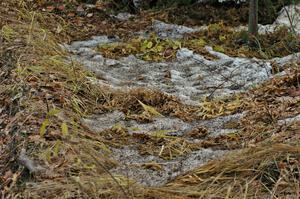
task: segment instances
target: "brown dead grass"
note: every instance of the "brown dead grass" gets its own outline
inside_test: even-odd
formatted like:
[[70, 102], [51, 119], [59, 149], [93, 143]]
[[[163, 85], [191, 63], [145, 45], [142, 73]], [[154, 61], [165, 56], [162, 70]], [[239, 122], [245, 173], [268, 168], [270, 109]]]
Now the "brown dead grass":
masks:
[[[249, 112], [247, 116], [240, 124], [244, 129], [238, 140], [232, 139], [243, 149], [232, 153], [220, 160], [213, 161], [182, 176], [163, 187], [157, 188], [142, 187], [123, 176], [116, 175], [108, 171], [118, 163], [110, 159], [110, 152], [108, 146], [114, 141], [109, 141], [102, 135], [86, 129], [80, 122], [81, 117], [98, 111], [99, 113], [111, 110], [120, 110], [127, 114], [144, 117], [144, 110], [139, 101], [154, 108], [163, 115], [169, 115], [190, 121], [200, 118], [196, 108], [182, 105], [178, 99], [158, 92], [141, 89], [129, 91], [113, 91], [91, 85], [86, 77], [92, 75], [82, 69], [80, 65], [63, 61], [69, 55], [58, 46], [59, 41], [68, 41], [69, 24], [56, 16], [42, 14], [38, 12], [30, 12], [20, 5], [20, 1], [7, 1], [0, 9], [1, 19], [1, 47], [0, 51], [1, 77], [0, 98], [1, 108], [1, 130], [5, 133], [0, 135], [1, 151], [0, 156], [1, 160], [0, 167], [1, 197], [8, 198], [163, 198], [239, 198], [279, 198], [290, 197], [299, 198], [299, 125], [277, 126], [272, 121], [299, 114], [299, 100], [278, 102], [278, 97], [287, 96], [295, 97], [299, 88], [299, 71], [293, 71], [284, 77], [274, 79], [246, 96], [254, 101], [246, 106], [237, 105], [233, 112], [245, 107]], [[161, 149], [157, 147], [156, 142], [164, 142], [166, 150], [165, 158], [173, 150], [174, 156], [189, 152], [200, 146], [187, 145], [184, 139], [141, 137], [129, 138], [125, 131], [120, 138], [132, 141], [138, 140], [148, 143], [140, 146], [141, 153], [156, 154]], [[27, 158], [43, 168], [38, 172], [30, 172], [28, 166], [19, 160], [21, 149], [26, 149]], [[47, 118], [49, 122], [43, 136], [40, 130]], [[226, 109], [226, 102], [211, 102], [210, 107], [221, 103]], [[113, 137], [121, 134], [112, 129]], [[57, 27], [64, 27], [55, 34]], [[229, 99], [228, 104], [236, 102]], [[68, 125], [67, 131], [62, 124]], [[58, 108], [60, 113], [53, 113]], [[184, 151], [180, 151], [181, 147], [185, 146]], [[225, 145], [220, 140], [219, 145]], [[225, 139], [227, 144], [231, 141]]]
[[280, 144], [261, 146], [247, 149], [233, 153], [229, 156], [221, 160], [211, 162], [171, 182], [164, 187], [159, 189], [155, 189], [156, 192], [161, 192], [163, 198], [172, 195], [176, 195], [181, 198], [205, 198], [209, 197], [216, 198], [264, 198], [268, 197], [275, 198], [282, 198], [290, 196], [296, 198], [299, 193], [299, 159], [300, 149], [296, 146]]
[[192, 49], [201, 54], [202, 50], [192, 41], [202, 40], [206, 44], [213, 47], [214, 50], [224, 53], [231, 56], [238, 57], [254, 57], [262, 59], [270, 59], [276, 57], [283, 57], [289, 55], [293, 53], [299, 52], [300, 48], [300, 37], [291, 33], [288, 29], [284, 27], [278, 28], [275, 32], [271, 33], [263, 34], [258, 35], [256, 39], [256, 43], [253, 47], [249, 47], [248, 42], [248, 35], [246, 30], [239, 31], [235, 30], [231, 27], [226, 25], [222, 22], [218, 22], [220, 23], [210, 24], [207, 29], [199, 32], [193, 33], [186, 35], [183, 45], [187, 47]]
[[[1, 29], [1, 40], [3, 44], [1, 50], [1, 58], [8, 58], [7, 53], [11, 51], [16, 58], [14, 62], [9, 63], [7, 59], [1, 66], [1, 73], [5, 71], [6, 65], [11, 64], [7, 77], [12, 81], [5, 81], [5, 90], [0, 94], [4, 101], [5, 112], [0, 115], [5, 117], [4, 129], [7, 134], [1, 137], [3, 147], [1, 151], [1, 159], [6, 160], [6, 164], [0, 165], [1, 175], [5, 176], [1, 180], [1, 196], [6, 198], [17, 197], [35, 198], [45, 196], [53, 198], [63, 196], [66, 190], [74, 193], [79, 190], [85, 190], [85, 185], [81, 186], [80, 182], [86, 183], [79, 179], [82, 174], [89, 184], [93, 179], [99, 178], [108, 180], [100, 181], [94, 185], [97, 190], [100, 186], [113, 188], [112, 184], [119, 184], [110, 177], [106, 177], [108, 169], [116, 165], [108, 157], [109, 151], [103, 143], [102, 138], [81, 126], [79, 118], [93, 108], [97, 99], [104, 98], [101, 89], [94, 89], [93, 95], [85, 95], [91, 91], [91, 87], [85, 79], [88, 74], [74, 63], [67, 64], [64, 60], [68, 56], [58, 45], [58, 41], [61, 41], [61, 34], [55, 35], [46, 29], [46, 21], [55, 27], [61, 26], [60, 21], [50, 15], [42, 15], [38, 12], [29, 12], [21, 6], [14, 8], [20, 2], [8, 1], [5, 8], [11, 10], [10, 17]], [[18, 161], [21, 149], [25, 149], [27, 155], [24, 162]], [[33, 172], [28, 165], [34, 160], [36, 168], [44, 168], [39, 172]], [[42, 136], [42, 126], [46, 120], [49, 121]], [[90, 146], [88, 151], [81, 150], [83, 146]], [[95, 167], [96, 163], [105, 165], [105, 167]], [[62, 130], [62, 124], [66, 125], [68, 130]], [[90, 194], [77, 192], [78, 196]], [[24, 183], [28, 181], [32, 181], [30, 185]], [[93, 174], [97, 173], [98, 177]], [[12, 112], [12, 108], [16, 110]]]

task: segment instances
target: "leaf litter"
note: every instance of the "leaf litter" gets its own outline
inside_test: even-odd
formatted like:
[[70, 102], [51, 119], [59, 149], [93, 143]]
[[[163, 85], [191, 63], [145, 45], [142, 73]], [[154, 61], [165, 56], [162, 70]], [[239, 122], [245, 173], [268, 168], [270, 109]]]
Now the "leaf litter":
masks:
[[[275, 77], [261, 85], [231, 98], [209, 99], [203, 100], [201, 106], [188, 105], [176, 97], [157, 90], [140, 88], [119, 90], [95, 84], [89, 80], [94, 77], [92, 73], [84, 70], [79, 62], [65, 62], [71, 57], [57, 45], [65, 35], [65, 41], [69, 40], [65, 29], [60, 29], [58, 39], [51, 32], [51, 28], [56, 31], [58, 26], [54, 15], [47, 15], [47, 19], [54, 20], [53, 27], [49, 26], [50, 32], [45, 31], [44, 16], [23, 10], [10, 15], [10, 20], [14, 17], [23, 17], [23, 23], [12, 23], [4, 28], [1, 34], [5, 48], [1, 49], [1, 71], [9, 78], [1, 79], [5, 86], [1, 94], [3, 105], [1, 109], [1, 144], [1, 156], [7, 164], [0, 164], [1, 173], [5, 174], [1, 179], [1, 194], [7, 197], [64, 197], [87, 198], [167, 198], [224, 197], [239, 198], [242, 194], [246, 197], [274, 195], [297, 195], [299, 172], [299, 122], [277, 122], [287, 118], [292, 118], [299, 114], [297, 91], [299, 87], [299, 78], [298, 63], [291, 63], [283, 67], [285, 72], [282, 76]], [[92, 114], [107, 115], [119, 111], [117, 118], [112, 117], [114, 122], [99, 131], [90, 128], [80, 120]], [[14, 157], [25, 157], [27, 162], [32, 161], [48, 170], [42, 173], [28, 171], [28, 164], [18, 160]], [[135, 180], [145, 185], [160, 186], [152, 188], [138, 184], [127, 178], [137, 176]], [[241, 114], [236, 118], [219, 121], [220, 117], [230, 118], [232, 114]], [[209, 136], [215, 132], [219, 132], [223, 130], [230, 132], [221, 135]], [[153, 181], [147, 181], [147, 176], [158, 173]], [[5, 49], [16, 49], [13, 55]], [[206, 164], [206, 160], [221, 157]], [[5, 5], [17, 5], [13, 1]], [[128, 169], [137, 166], [144, 169]], [[41, 125], [48, 118], [47, 125]], [[156, 116], [163, 114], [163, 119]], [[42, 128], [43, 136], [39, 136]], [[183, 165], [178, 167], [178, 162]]]

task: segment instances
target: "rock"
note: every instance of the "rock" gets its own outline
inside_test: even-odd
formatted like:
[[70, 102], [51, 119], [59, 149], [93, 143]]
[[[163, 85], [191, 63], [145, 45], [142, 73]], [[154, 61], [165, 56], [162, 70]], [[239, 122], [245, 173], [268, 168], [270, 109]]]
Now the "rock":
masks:
[[91, 117], [82, 119], [82, 122], [89, 127], [92, 131], [99, 132], [112, 128], [115, 124], [123, 120], [124, 120], [125, 116], [124, 113], [117, 111], [113, 111], [115, 112], [103, 114], [100, 116], [95, 115]]
[[296, 116], [292, 118], [288, 118], [281, 120], [280, 120], [277, 122], [281, 125], [290, 124], [296, 122], [300, 122], [300, 114], [298, 115], [296, 115]]
[[91, 61], [102, 63], [104, 63], [105, 59], [102, 55], [95, 55], [95, 56], [91, 58]]
[[[290, 28], [292, 30], [290, 31], [295, 31], [296, 34], [300, 34], [300, 4], [296, 4], [298, 5], [290, 5], [285, 7], [281, 10], [279, 15], [273, 24], [267, 25], [259, 25], [259, 33], [264, 34], [271, 32], [274, 32], [278, 27], [285, 26]], [[290, 16], [291, 20], [290, 22], [289, 18]]]
[[88, 13], [87, 16], [89, 18], [93, 17], [93, 13]]
[[176, 55], [177, 59], [184, 59], [189, 58], [193, 56], [193, 51], [190, 50], [186, 48], [180, 48], [182, 49], [178, 50]]
[[133, 17], [135, 16], [129, 13], [125, 12], [126, 13], [120, 13], [115, 16], [114, 17], [122, 21], [124, 21], [128, 20]]
[[91, 57], [96, 54], [96, 51], [90, 48], [84, 47], [80, 48], [79, 48], [77, 52], [79, 54], [82, 56], [89, 57]]
[[[296, 5], [290, 5], [283, 8], [282, 9], [278, 17], [274, 23], [274, 25], [285, 25], [290, 28], [293, 27], [293, 28], [297, 34], [300, 34], [300, 4]], [[290, 16], [291, 22], [289, 19]]]
[[[150, 155], [140, 155], [137, 150], [131, 149], [129, 147], [125, 147], [120, 149], [113, 149], [114, 159], [118, 161], [120, 166], [110, 171], [112, 172], [123, 175], [135, 180], [140, 183], [147, 186], [159, 186], [164, 184], [178, 176], [202, 165], [210, 160], [215, 159], [224, 155], [228, 151], [206, 149], [202, 149], [191, 153], [186, 156], [177, 158], [171, 161], [164, 160], [158, 157]], [[159, 170], [151, 170], [141, 166], [149, 163], [153, 164], [155, 163], [161, 166]]]
[[97, 47], [97, 46], [110, 43], [115, 42], [117, 41], [117, 37], [116, 39], [112, 39], [107, 36], [95, 36], [90, 39], [91, 40], [83, 41], [76, 41], [72, 43], [72, 44], [68, 46], [69, 49], [74, 50], [76, 50], [72, 52], [74, 52], [80, 48], [84, 47], [89, 48]]
[[191, 33], [199, 31], [201, 29], [196, 29], [183, 26], [179, 25], [169, 24], [156, 20], [154, 20], [152, 27], [159, 37], [164, 38], [168, 38], [177, 39], [181, 38], [187, 33]]
[[[175, 95], [181, 99], [184, 103], [192, 105], [197, 105], [202, 98], [209, 95], [222, 97], [247, 90], [253, 86], [261, 83], [272, 77], [271, 71], [272, 69], [271, 63], [277, 63], [279, 67], [283, 67], [284, 63], [300, 60], [300, 53], [298, 53], [281, 58], [276, 58], [269, 60], [263, 60], [247, 58], [231, 57], [223, 53], [217, 52], [210, 47], [206, 47], [207, 51], [219, 59], [213, 60], [208, 60], [204, 57], [186, 48], [180, 49], [177, 53], [177, 60], [170, 62], [149, 62], [141, 60], [132, 55], [122, 58], [118, 60], [105, 58], [98, 52], [92, 50], [99, 45], [114, 42], [118, 38], [103, 36], [99, 36], [86, 41], [80, 41], [74, 42], [70, 45], [62, 46], [74, 54], [72, 59], [82, 63], [90, 70], [103, 77], [100, 81], [105, 85], [109, 85], [114, 88], [142, 87], [146, 87], [160, 90], [169, 94]], [[166, 71], [169, 71], [169, 80], [166, 82]], [[144, 78], [136, 78], [141, 76]]]

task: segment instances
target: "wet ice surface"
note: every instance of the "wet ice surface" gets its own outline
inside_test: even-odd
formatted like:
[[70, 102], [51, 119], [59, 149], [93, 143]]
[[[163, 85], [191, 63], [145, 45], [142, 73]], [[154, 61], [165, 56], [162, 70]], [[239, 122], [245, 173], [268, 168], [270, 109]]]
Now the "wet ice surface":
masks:
[[[280, 67], [289, 62], [300, 60], [300, 53], [281, 58], [277, 58], [272, 60], [260, 60], [253, 58], [234, 58], [214, 51], [208, 46], [207, 51], [219, 59], [211, 61], [185, 48], [180, 49], [177, 54], [177, 59], [171, 62], [147, 62], [138, 59], [133, 55], [116, 60], [105, 58], [96, 50], [97, 46], [118, 41], [120, 40], [116, 37], [96, 36], [87, 41], [80, 41], [64, 46], [68, 51], [72, 53], [71, 61], [77, 61], [81, 63], [89, 70], [95, 73], [98, 79], [94, 83], [111, 87], [113, 89], [127, 89], [141, 87], [152, 88], [176, 96], [186, 104], [197, 106], [202, 98], [206, 96], [215, 97], [221, 97], [245, 91], [253, 86], [260, 84], [271, 77], [271, 63], [276, 62]], [[119, 166], [111, 172], [122, 174], [136, 180], [138, 182], [150, 186], [159, 186], [169, 181], [179, 175], [196, 168], [208, 161], [224, 155], [227, 151], [208, 149], [203, 149], [186, 154], [169, 161], [154, 156], [146, 155], [140, 155], [135, 146], [128, 146], [118, 149], [112, 149], [112, 157], [119, 162]], [[129, 134], [150, 134], [156, 131], [167, 130], [171, 136], [183, 136], [189, 131], [199, 126], [205, 127], [208, 131], [208, 135], [202, 139], [206, 139], [233, 132], [240, 132], [234, 127], [231, 128], [225, 125], [231, 122], [237, 122], [243, 117], [243, 113], [220, 117], [210, 120], [196, 121], [189, 123], [183, 121], [177, 118], [167, 117], [157, 118], [152, 122], [142, 124], [132, 120], [126, 120], [123, 113], [117, 111], [100, 115], [95, 115], [82, 119], [82, 122], [93, 131], [100, 133], [106, 129], [111, 129], [114, 125], [119, 124], [127, 128]], [[167, 24], [157, 21], [153, 25], [153, 30], [157, 32], [160, 37], [167, 38], [181, 38], [184, 33], [195, 31], [197, 29]], [[143, 167], [144, 164], [155, 162], [162, 166], [162, 170], [153, 170]], [[188, 141], [195, 142], [200, 140], [190, 140]], [[292, 119], [299, 120], [299, 116]]]

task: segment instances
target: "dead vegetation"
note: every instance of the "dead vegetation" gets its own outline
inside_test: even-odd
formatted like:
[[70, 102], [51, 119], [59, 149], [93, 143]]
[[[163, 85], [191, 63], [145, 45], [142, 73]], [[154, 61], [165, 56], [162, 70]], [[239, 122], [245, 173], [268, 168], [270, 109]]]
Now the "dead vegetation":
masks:
[[208, 197], [217, 198], [264, 198], [268, 197], [275, 198], [295, 198], [299, 197], [299, 147], [295, 146], [280, 144], [266, 145], [250, 148], [234, 153], [227, 157], [221, 160], [211, 162], [202, 167], [183, 176], [170, 183], [163, 188], [154, 191], [160, 192], [162, 197], [168, 197], [173, 194], [180, 198], [204, 198]]
[[[143, 89], [124, 91], [114, 91], [91, 84], [86, 77], [94, 76], [83, 69], [78, 63], [65, 61], [69, 54], [59, 47], [60, 42], [73, 40], [68, 33], [75, 30], [70, 27], [70, 22], [54, 15], [28, 9], [24, 1], [4, 1], [0, 9], [1, 44], [0, 51], [0, 159], [0, 195], [4, 198], [242, 198], [299, 198], [299, 161], [300, 157], [299, 140], [299, 123], [284, 123], [280, 125], [277, 121], [299, 114], [299, 62], [286, 68], [295, 68], [285, 75], [274, 79], [248, 93], [228, 99], [203, 102], [201, 108], [183, 105], [178, 99], [160, 92]], [[220, 137], [195, 145], [187, 142], [185, 138], [176, 138], [167, 136], [161, 131], [154, 136], [138, 135], [128, 135], [123, 127], [117, 126], [102, 134], [88, 130], [80, 121], [81, 117], [95, 113], [103, 113], [113, 110], [119, 110], [125, 113], [129, 118], [137, 121], [146, 122], [161, 114], [180, 118], [186, 121], [191, 121], [205, 117], [210, 118], [246, 110], [249, 112], [239, 125], [243, 131], [239, 134]], [[152, 188], [140, 186], [124, 176], [116, 175], [108, 171], [119, 163], [110, 159], [110, 146], [120, 147], [128, 144], [137, 144], [141, 154], [150, 154], [170, 159], [200, 148], [211, 146], [239, 149], [220, 160], [213, 161], [159, 188]], [[205, 134], [205, 128], [196, 130]], [[78, 37], [83, 36], [84, 29]], [[161, 145], [166, 146], [162, 152]]]
[[246, 30], [237, 30], [221, 22], [219, 23], [211, 24], [204, 30], [194, 33], [186, 34], [184, 39], [173, 40], [169, 39], [161, 39], [154, 33], [147, 38], [136, 37], [128, 39], [124, 42], [120, 42], [99, 46], [99, 50], [105, 57], [114, 59], [131, 55], [135, 55], [139, 58], [148, 61], [170, 61], [176, 59], [176, 53], [181, 47], [185, 47], [193, 51], [198, 54], [202, 55], [209, 60], [213, 60], [217, 58], [211, 54], [204, 48], [208, 45], [213, 47], [213, 50], [235, 57], [255, 57], [261, 59], [271, 59], [275, 57], [283, 57], [300, 51], [300, 36], [291, 33], [288, 28], [282, 27], [271, 33], [261, 34], [255, 39], [256, 43], [254, 46], [248, 46], [248, 35]]

